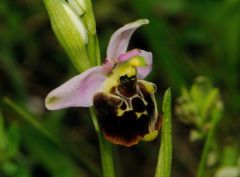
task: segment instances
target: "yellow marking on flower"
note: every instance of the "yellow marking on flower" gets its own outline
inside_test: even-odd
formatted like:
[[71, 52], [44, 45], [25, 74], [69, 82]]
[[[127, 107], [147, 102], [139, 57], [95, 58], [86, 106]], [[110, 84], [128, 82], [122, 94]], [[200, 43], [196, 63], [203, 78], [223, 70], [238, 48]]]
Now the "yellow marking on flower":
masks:
[[120, 117], [127, 111], [120, 109], [122, 108], [118, 108], [117, 111], [117, 116]]
[[144, 58], [140, 56], [136, 56], [125, 62], [117, 64], [115, 68], [113, 69], [111, 74], [109, 76], [107, 80], [105, 81], [104, 86], [104, 91], [110, 92], [108, 91], [110, 91], [112, 87], [117, 86], [119, 83], [120, 77], [126, 75], [129, 77], [134, 76], [138, 73], [137, 72], [136, 67], [141, 66], [146, 66], [146, 63]]
[[141, 117], [142, 113], [135, 112], [137, 116], [137, 120], [138, 119]]
[[150, 134], [146, 134], [143, 138], [143, 140], [148, 142], [153, 140], [157, 137], [158, 133], [158, 131], [157, 130], [153, 130], [155, 131], [148, 133]]
[[154, 93], [156, 92], [157, 88], [155, 84], [142, 80], [139, 80], [139, 82], [141, 82], [146, 88], [148, 92], [153, 94]]
[[128, 63], [132, 66], [136, 67], [143, 66], [147, 66], [147, 63], [146, 63], [144, 58], [140, 56], [136, 56], [127, 61], [127, 63]]
[[145, 111], [141, 113], [137, 112], [135, 112], [137, 116], [138, 120], [142, 115], [147, 115], [147, 111]]

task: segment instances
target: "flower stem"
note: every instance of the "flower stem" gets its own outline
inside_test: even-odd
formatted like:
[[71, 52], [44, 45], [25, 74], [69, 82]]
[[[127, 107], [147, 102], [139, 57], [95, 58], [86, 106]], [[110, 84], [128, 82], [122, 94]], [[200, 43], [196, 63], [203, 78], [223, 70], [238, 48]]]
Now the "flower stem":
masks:
[[[105, 139], [102, 132], [99, 127], [98, 121], [93, 107], [89, 108], [90, 112], [96, 132], [97, 132], [100, 149], [101, 158], [103, 174], [103, 177], [115, 177], [114, 165], [113, 160], [112, 149], [111, 144], [107, 141]], [[100, 52], [98, 40], [96, 33], [96, 25], [93, 11], [92, 7], [92, 3], [91, 0], [86, 0], [87, 8], [87, 12], [85, 16], [83, 17], [84, 19], [89, 32], [88, 37], [89, 37], [89, 41], [87, 47], [88, 55], [91, 62], [92, 66], [101, 65]]]
[[207, 135], [206, 141], [205, 142], [204, 147], [201, 158], [200, 163], [198, 168], [197, 177], [203, 177], [205, 176], [206, 166], [207, 159], [209, 150], [210, 150], [212, 143], [216, 127], [222, 115], [222, 110], [217, 108], [213, 110], [212, 117], [212, 127], [209, 131]]
[[96, 114], [93, 108], [89, 108], [90, 112], [93, 122], [95, 129], [97, 133], [100, 147], [101, 159], [102, 163], [103, 177], [115, 177], [114, 165], [113, 160], [112, 152], [112, 148], [110, 143], [106, 141], [101, 131], [100, 130], [96, 115]]

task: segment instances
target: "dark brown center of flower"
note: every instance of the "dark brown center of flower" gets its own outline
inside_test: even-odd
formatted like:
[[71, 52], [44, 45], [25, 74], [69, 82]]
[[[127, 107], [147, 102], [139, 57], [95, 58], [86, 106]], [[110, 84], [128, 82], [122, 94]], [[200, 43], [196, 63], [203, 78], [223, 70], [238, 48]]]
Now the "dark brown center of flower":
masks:
[[128, 77], [130, 76], [125, 75], [120, 77], [120, 82], [118, 88], [119, 92], [123, 95], [127, 97], [130, 97], [134, 95], [135, 93], [136, 95], [136, 90], [137, 80], [136, 76]]

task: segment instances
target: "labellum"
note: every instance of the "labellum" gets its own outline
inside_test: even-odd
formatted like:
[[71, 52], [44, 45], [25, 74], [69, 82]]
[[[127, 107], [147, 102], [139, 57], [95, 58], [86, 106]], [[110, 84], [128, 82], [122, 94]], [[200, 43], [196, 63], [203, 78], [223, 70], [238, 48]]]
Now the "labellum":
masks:
[[140, 140], [144, 140], [149, 141], [155, 138], [160, 127], [161, 122], [160, 116], [158, 114], [154, 93], [156, 92], [156, 85], [152, 83], [142, 80], [137, 79], [137, 72], [135, 64], [140, 62], [137, 61], [141, 58], [140, 57], [136, 57], [126, 62], [121, 64], [114, 68], [108, 79], [105, 82], [103, 91], [98, 93], [94, 97], [94, 106], [98, 116], [101, 127], [106, 139], [115, 144], [123, 145], [128, 147], [138, 143]]

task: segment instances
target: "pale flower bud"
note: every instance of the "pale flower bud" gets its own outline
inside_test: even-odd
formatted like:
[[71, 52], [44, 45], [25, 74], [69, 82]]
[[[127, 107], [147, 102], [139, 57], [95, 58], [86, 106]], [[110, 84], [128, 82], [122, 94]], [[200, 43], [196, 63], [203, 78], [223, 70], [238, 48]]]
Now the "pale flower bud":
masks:
[[74, 13], [73, 9], [66, 4], [63, 4], [63, 6], [70, 19], [73, 23], [73, 24], [79, 32], [79, 34], [82, 38], [85, 45], [86, 44], [88, 43], [88, 37], [87, 30], [81, 18], [79, 18], [75, 12]]
[[63, 0], [44, 0], [44, 2], [48, 11], [51, 21], [51, 23], [53, 30], [59, 41], [69, 56], [75, 66], [79, 71], [80, 72], [82, 72], [87, 69], [91, 66], [90, 63], [87, 53], [86, 47], [88, 43], [88, 31], [83, 22], [82, 18], [77, 14], [71, 6], [70, 8], [70, 4]]
[[87, 11], [86, 3], [85, 0], [68, 0], [68, 1], [70, 5], [74, 10], [77, 14], [81, 16], [82, 15]]

